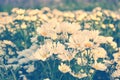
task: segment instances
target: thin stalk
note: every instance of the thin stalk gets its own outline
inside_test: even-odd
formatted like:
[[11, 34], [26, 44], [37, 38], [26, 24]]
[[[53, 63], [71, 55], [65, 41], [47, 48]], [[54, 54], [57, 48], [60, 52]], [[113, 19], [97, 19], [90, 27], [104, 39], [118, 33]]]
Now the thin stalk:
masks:
[[13, 71], [11, 70], [13, 69], [10, 70], [13, 76], [13, 79], [16, 80], [17, 80], [15, 75]]
[[[40, 61], [40, 62], [42, 66], [44, 71], [42, 71], [46, 73], [46, 68], [47, 67], [43, 64], [44, 63]], [[49, 76], [50, 75], [46, 74], [47, 76], [48, 78]]]
[[60, 79], [61, 80], [62, 80], [62, 78], [64, 75], [65, 74], [61, 74]]
[[49, 63], [50, 62], [46, 61], [49, 69], [50, 71], [51, 80], [53, 78], [53, 74]]
[[1, 73], [2, 71], [0, 68], [0, 77], [1, 75], [0, 79], [4, 80], [2, 79], [4, 79], [4, 75], [3, 74], [5, 73]]

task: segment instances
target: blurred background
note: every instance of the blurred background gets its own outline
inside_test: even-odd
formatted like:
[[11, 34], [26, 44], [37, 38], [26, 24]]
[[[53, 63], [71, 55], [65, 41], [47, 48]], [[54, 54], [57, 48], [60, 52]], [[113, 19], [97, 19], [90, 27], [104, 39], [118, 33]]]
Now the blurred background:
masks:
[[0, 0], [0, 12], [4, 11], [8, 11], [8, 12], [13, 8], [15, 7], [27, 9], [30, 8], [34, 9], [38, 8], [36, 9], [41, 9], [43, 7], [48, 7], [52, 9], [56, 8], [60, 10], [75, 10], [82, 9], [87, 11], [91, 11], [93, 8], [98, 7], [102, 7], [103, 9], [118, 10], [120, 7], [120, 0]]

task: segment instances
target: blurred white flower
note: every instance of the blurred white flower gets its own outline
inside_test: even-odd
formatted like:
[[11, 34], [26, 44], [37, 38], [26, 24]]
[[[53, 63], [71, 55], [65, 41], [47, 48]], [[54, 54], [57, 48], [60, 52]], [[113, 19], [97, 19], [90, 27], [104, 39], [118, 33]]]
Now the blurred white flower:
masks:
[[71, 71], [70, 67], [68, 65], [61, 63], [62, 64], [58, 66], [58, 68], [61, 72], [66, 73]]
[[46, 79], [42, 79], [45, 80], [51, 80], [48, 78], [44, 78]]
[[117, 43], [116, 42], [112, 42], [110, 43], [113, 48], [116, 49], [117, 47]]
[[74, 58], [77, 53], [76, 51], [71, 52], [69, 51], [64, 51], [66, 50], [63, 51], [57, 55], [58, 59], [61, 59], [63, 61], [70, 61]]
[[23, 9], [16, 9], [18, 10], [13, 10], [14, 13], [14, 11], [19, 15], [21, 15], [25, 13], [25, 10]]
[[22, 23], [21, 26], [22, 29], [26, 29], [27, 27], [28, 26], [24, 23]]
[[25, 71], [29, 73], [34, 71], [35, 69], [34, 65], [28, 65], [28, 69]]
[[57, 37], [57, 34], [55, 30], [55, 28], [56, 24], [53, 25], [52, 23], [45, 23], [47, 24], [43, 24], [40, 28], [39, 26], [36, 31], [38, 32], [36, 33], [45, 37], [49, 37], [53, 39], [54, 41]]
[[[118, 52], [113, 54], [114, 60], [116, 63], [120, 64], [120, 51], [118, 51]], [[119, 49], [120, 49], [120, 48], [119, 47]]]
[[104, 48], [98, 47], [96, 48], [91, 50], [91, 54], [93, 55], [94, 60], [97, 60], [99, 58], [106, 58], [107, 57], [107, 53], [105, 49], [104, 51]]
[[112, 73], [112, 77], [118, 77], [119, 79], [120, 75], [120, 70], [116, 70]]
[[105, 71], [107, 68], [107, 66], [103, 63], [95, 63], [91, 66], [96, 70]]
[[36, 52], [31, 55], [30, 58], [32, 59], [33, 58], [35, 60], [40, 60], [44, 61], [52, 55], [52, 53], [50, 53], [49, 48], [48, 49], [47, 45], [44, 45], [40, 46], [40, 48], [36, 50]]
[[77, 57], [79, 58], [76, 58], [77, 62], [77, 64], [82, 65], [86, 65], [87, 64], [87, 60], [84, 58], [83, 57], [81, 58]]

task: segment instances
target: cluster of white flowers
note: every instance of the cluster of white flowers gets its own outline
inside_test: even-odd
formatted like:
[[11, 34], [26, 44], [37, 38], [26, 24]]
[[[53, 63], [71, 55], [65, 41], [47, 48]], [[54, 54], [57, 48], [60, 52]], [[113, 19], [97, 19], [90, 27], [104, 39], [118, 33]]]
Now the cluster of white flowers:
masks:
[[[120, 18], [120, 14], [118, 12], [114, 12], [109, 10], [104, 10], [100, 8], [96, 8], [92, 11], [91, 12], [87, 12], [80, 10], [71, 12], [69, 11], [65, 11], [63, 12], [56, 9], [52, 10], [48, 8], [44, 8], [40, 10], [37, 9], [33, 10], [29, 9], [29, 10], [14, 8], [11, 15], [5, 14], [7, 13], [2, 13], [2, 15], [0, 15], [0, 36], [1, 34], [0, 41], [0, 66], [2, 62], [4, 64], [6, 68], [11, 68], [11, 66], [14, 70], [23, 69], [24, 69], [26, 73], [31, 73], [35, 71], [37, 71], [36, 68], [35, 62], [37, 61], [41, 64], [40, 68], [47, 68], [43, 66], [49, 65], [48, 67], [50, 68], [52, 64], [48, 64], [51, 60], [55, 61], [53, 63], [58, 61], [57, 66], [56, 64], [57, 70], [61, 72], [60, 74], [64, 73], [64, 75], [69, 74], [74, 77], [77, 78], [82, 79], [80, 78], [90, 77], [94, 74], [96, 70], [110, 72], [111, 76], [115, 79], [120, 79], [120, 50], [120, 46], [119, 41], [116, 40], [120, 38], [119, 35], [118, 37], [120, 31], [119, 24], [115, 24], [115, 22], [119, 22]], [[52, 80], [52, 77], [48, 76], [46, 76], [41, 79], [45, 80]], [[26, 78], [24, 79], [27, 80], [27, 76], [23, 74], [22, 73], [20, 77]], [[106, 22], [110, 17], [110, 21]]]
[[[19, 62], [23, 61], [23, 63], [24, 63], [30, 60], [37, 60], [46, 61], [52, 58], [53, 57], [56, 59], [61, 60], [61, 64], [58, 67], [59, 70], [64, 73], [70, 73], [72, 76], [80, 78], [86, 77], [91, 75], [95, 72], [91, 72], [91, 69], [95, 70], [106, 71], [108, 66], [105, 60], [109, 59], [109, 54], [105, 48], [100, 45], [105, 44], [106, 44], [116, 49], [118, 45], [114, 46], [110, 43], [115, 43], [112, 37], [105, 37], [101, 35], [98, 35], [101, 33], [97, 30], [81, 30], [81, 27], [79, 26], [77, 27], [72, 25], [76, 23], [64, 23], [66, 22], [58, 23], [57, 22], [53, 25], [50, 25], [54, 22], [50, 22], [44, 24], [40, 27], [37, 28], [37, 37], [41, 37], [45, 40], [41, 43], [41, 41], [37, 40], [37, 38], [35, 38], [36, 40], [34, 44], [37, 44], [37, 47], [31, 46], [35, 49], [30, 48], [23, 51], [18, 54], [21, 56], [27, 57], [25, 58], [20, 58]], [[80, 69], [79, 68], [77, 74], [72, 68], [72, 66], [78, 65], [78, 67], [81, 67]], [[68, 61], [69, 63], [73, 60], [75, 60], [74, 65], [72, 65], [65, 62]], [[70, 25], [72, 29], [73, 26], [74, 28], [73, 32], [72, 30], [71, 32]], [[104, 59], [102, 61], [98, 60], [100, 59]], [[37, 42], [42, 44], [39, 45], [37, 43]], [[83, 72], [81, 72], [81, 70], [82, 68], [83, 69]], [[69, 27], [69, 29], [66, 29], [66, 27]], [[60, 36], [64, 36], [65, 37], [60, 37]], [[89, 67], [88, 70], [86, 67]], [[53, 35], [55, 35], [54, 37], [53, 39]], [[63, 25], [65, 26], [60, 26]], [[81, 66], [85, 66], [83, 67]], [[89, 70], [89, 74], [88, 72]], [[24, 52], [26, 53], [23, 53]], [[57, 56], [54, 56], [55, 55]]]

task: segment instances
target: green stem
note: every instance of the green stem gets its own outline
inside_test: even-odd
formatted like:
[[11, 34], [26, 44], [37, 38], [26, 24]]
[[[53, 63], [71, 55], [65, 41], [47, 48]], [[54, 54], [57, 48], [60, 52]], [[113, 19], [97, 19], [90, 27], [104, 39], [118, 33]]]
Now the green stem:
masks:
[[62, 78], [64, 75], [65, 74], [61, 74], [60, 79], [61, 80], [62, 80]]
[[15, 75], [13, 71], [11, 70], [13, 69], [10, 70], [13, 76], [13, 79], [16, 80], [17, 80]]
[[2, 79], [4, 79], [4, 74], [3, 76], [4, 72], [3, 74], [1, 68], [0, 70], [0, 79], [4, 80]]
[[48, 66], [48, 68], [50, 71], [50, 75], [51, 79], [53, 79], [53, 75], [50, 65], [48, 61], [46, 61]]
[[[44, 64], [42, 64], [44, 63], [40, 61], [40, 65], [41, 64], [43, 68], [43, 72], [47, 73], [46, 72], [46, 68]], [[47, 76], [48, 78], [48, 74], [46, 74]]]

